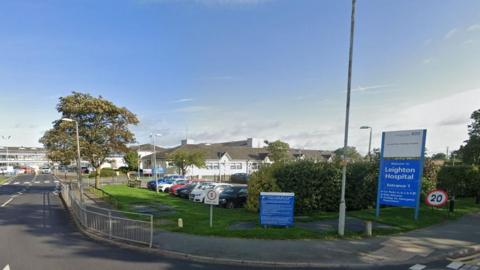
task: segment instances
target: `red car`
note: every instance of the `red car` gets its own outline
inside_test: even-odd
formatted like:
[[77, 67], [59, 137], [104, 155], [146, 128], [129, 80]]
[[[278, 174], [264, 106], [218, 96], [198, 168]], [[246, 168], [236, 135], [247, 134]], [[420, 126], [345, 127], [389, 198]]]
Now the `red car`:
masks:
[[169, 188], [169, 192], [172, 196], [173, 195], [177, 196], [176, 190], [179, 188], [183, 187], [191, 182], [189, 181], [187, 181], [181, 184], [178, 184], [174, 185]]

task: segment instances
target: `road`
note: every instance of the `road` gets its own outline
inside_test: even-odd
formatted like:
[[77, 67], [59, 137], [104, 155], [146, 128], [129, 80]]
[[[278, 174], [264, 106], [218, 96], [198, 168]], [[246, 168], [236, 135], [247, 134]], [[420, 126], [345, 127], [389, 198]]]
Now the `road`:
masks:
[[[199, 263], [169, 258], [152, 253], [148, 253], [121, 248], [93, 240], [79, 233], [68, 213], [64, 208], [59, 198], [55, 193], [57, 183], [51, 175], [21, 175], [0, 186], [0, 269], [23, 270], [42, 270], [65, 269], [74, 270], [103, 269], [133, 269], [137, 270], [150, 269], [214, 269], [246, 269], [246, 266], [233, 266]], [[448, 269], [444, 267], [450, 262], [441, 260], [430, 264], [424, 269]], [[412, 265], [369, 267], [364, 269], [409, 269]], [[252, 269], [274, 269], [272, 268], [248, 268]]]

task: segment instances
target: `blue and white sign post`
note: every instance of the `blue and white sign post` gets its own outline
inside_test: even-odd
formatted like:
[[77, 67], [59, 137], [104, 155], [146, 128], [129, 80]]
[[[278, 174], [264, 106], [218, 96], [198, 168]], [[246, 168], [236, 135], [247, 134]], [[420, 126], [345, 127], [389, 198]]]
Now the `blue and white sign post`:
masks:
[[420, 198], [424, 159], [426, 134], [426, 130], [407, 130], [405, 131], [383, 132], [382, 137], [381, 155], [376, 208], [376, 216], [380, 216], [380, 206], [383, 205], [407, 207], [415, 208], [415, 212], [414, 219], [418, 219], [420, 204]]
[[260, 197], [260, 224], [264, 226], [283, 226], [290, 227], [293, 225], [294, 217], [294, 193], [274, 192], [261, 192]]

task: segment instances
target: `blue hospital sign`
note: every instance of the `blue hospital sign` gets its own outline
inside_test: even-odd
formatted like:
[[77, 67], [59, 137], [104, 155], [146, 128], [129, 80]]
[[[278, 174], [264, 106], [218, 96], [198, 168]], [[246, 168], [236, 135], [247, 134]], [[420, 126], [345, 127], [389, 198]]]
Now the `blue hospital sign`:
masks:
[[376, 210], [376, 216], [380, 216], [380, 205], [398, 206], [415, 208], [415, 212], [414, 216], [417, 220], [419, 214], [420, 202], [421, 181], [423, 172], [423, 167], [426, 136], [426, 130], [401, 130], [403, 131], [383, 132], [382, 137], [382, 141], [379, 178], [378, 186]]
[[294, 217], [294, 193], [272, 192], [261, 192], [260, 197], [260, 225], [285, 226], [292, 226]]
[[398, 206], [416, 207], [420, 181], [420, 175], [422, 167], [420, 160], [383, 160], [380, 175], [380, 203], [381, 204], [385, 205]]

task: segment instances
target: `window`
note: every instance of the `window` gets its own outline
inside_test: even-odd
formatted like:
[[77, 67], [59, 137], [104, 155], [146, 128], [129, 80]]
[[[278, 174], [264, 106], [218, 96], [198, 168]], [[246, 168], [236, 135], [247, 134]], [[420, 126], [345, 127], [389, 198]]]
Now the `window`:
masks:
[[236, 165], [236, 169], [239, 170], [243, 169], [242, 168], [242, 163], [237, 163]]

